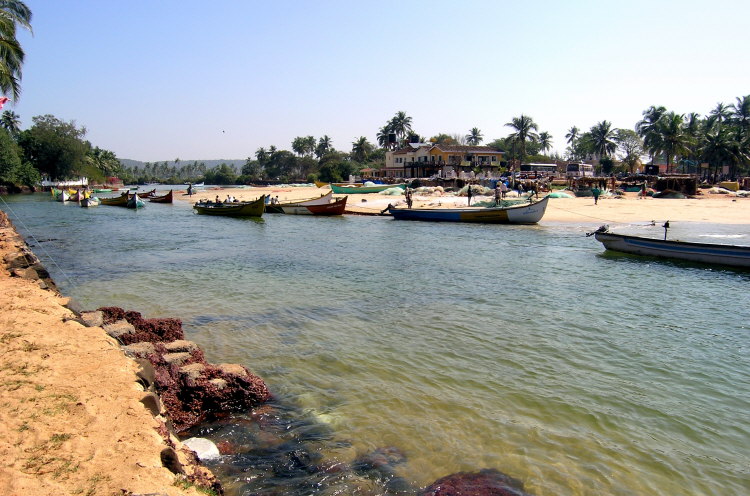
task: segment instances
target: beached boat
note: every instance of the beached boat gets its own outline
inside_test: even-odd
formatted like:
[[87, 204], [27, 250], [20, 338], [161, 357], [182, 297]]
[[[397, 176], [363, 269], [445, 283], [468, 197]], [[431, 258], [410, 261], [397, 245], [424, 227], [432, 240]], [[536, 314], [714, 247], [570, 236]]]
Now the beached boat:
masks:
[[390, 185], [386, 184], [371, 186], [364, 186], [360, 184], [343, 185], [339, 185], [331, 183], [330, 186], [333, 193], [340, 194], [358, 194], [377, 193], [392, 188], [398, 188], [405, 189], [407, 185], [403, 183]]
[[535, 224], [541, 220], [546, 210], [550, 196], [545, 196], [542, 200], [532, 203], [500, 207], [478, 207], [442, 208], [397, 208], [389, 206], [387, 210], [396, 220], [411, 220], [457, 222], [511, 224]]
[[92, 207], [100, 205], [100, 201], [97, 197], [93, 196], [95, 197], [90, 197], [82, 199], [80, 202], [80, 206], [83, 207]]
[[150, 202], [157, 203], [173, 203], [173, 190], [170, 190], [167, 194], [159, 196], [152, 196], [148, 198], [147, 198]]
[[277, 203], [275, 204], [271, 203], [265, 205], [265, 213], [284, 213], [283, 208], [285, 206], [297, 206], [320, 205], [331, 203], [333, 194], [333, 192], [331, 191], [322, 196], [298, 201]]
[[105, 193], [112, 192], [112, 189], [108, 188], [98, 188], [93, 190], [95, 194], [96, 193]]
[[344, 197], [333, 202], [324, 204], [299, 205], [282, 206], [284, 214], [299, 215], [306, 215], [329, 216], [343, 215], [348, 197]]
[[141, 198], [148, 198], [154, 196], [155, 196], [156, 190], [157, 189], [153, 189], [150, 191], [146, 191], [142, 192], [132, 191], [132, 190], [128, 193], [131, 197], [135, 194], [136, 194]]
[[259, 199], [252, 202], [226, 203], [216, 203], [210, 202], [196, 203], [193, 207], [198, 214], [241, 217], [261, 217], [264, 211], [265, 199], [266, 195], [262, 195]]
[[129, 198], [127, 192], [125, 192], [119, 196], [112, 198], [100, 198], [100, 202], [102, 205], [117, 206], [127, 206]]
[[138, 209], [136, 208], [141, 208], [145, 206], [145, 202], [140, 198], [138, 194], [135, 194], [128, 198], [126, 205], [127, 208]]
[[632, 254], [713, 264], [738, 267], [750, 267], [750, 246], [701, 243], [672, 240], [665, 240], [612, 233], [608, 231], [607, 226], [603, 226], [593, 233], [596, 240], [602, 243], [607, 250]]

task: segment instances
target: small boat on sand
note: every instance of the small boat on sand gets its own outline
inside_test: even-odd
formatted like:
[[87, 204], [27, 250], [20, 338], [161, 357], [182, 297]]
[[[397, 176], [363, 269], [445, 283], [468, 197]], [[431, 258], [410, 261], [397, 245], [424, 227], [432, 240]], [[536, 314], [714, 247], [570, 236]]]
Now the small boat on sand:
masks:
[[342, 198], [330, 203], [320, 204], [296, 205], [282, 206], [284, 214], [295, 215], [307, 215], [328, 216], [343, 215], [348, 197], [344, 197]]
[[264, 211], [265, 199], [266, 195], [262, 195], [260, 198], [252, 202], [224, 203], [202, 202], [196, 203], [193, 207], [197, 214], [242, 217], [261, 217]]
[[406, 183], [394, 184], [385, 184], [370, 186], [365, 186], [360, 184], [342, 185], [331, 183], [330, 186], [333, 193], [340, 194], [364, 194], [381, 192], [391, 188], [397, 188], [406, 189]]
[[150, 202], [155, 203], [173, 203], [173, 190], [170, 190], [167, 194], [159, 196], [152, 196], [148, 198], [147, 198]]
[[542, 219], [547, 207], [549, 196], [547, 196], [536, 202], [528, 204], [513, 205], [505, 207], [476, 207], [454, 208], [396, 208], [389, 205], [387, 211], [397, 220], [409, 220], [432, 221], [477, 223], [512, 224], [536, 224]]
[[289, 207], [296, 206], [321, 205], [331, 203], [333, 194], [333, 192], [331, 191], [321, 196], [304, 200], [286, 202], [276, 203], [270, 203], [265, 205], [265, 213], [284, 213], [283, 209], [284, 205]]
[[631, 254], [649, 256], [736, 267], [750, 267], [750, 246], [701, 243], [651, 238], [610, 233], [607, 226], [602, 226], [596, 231], [592, 233], [597, 241], [601, 242], [607, 250]]

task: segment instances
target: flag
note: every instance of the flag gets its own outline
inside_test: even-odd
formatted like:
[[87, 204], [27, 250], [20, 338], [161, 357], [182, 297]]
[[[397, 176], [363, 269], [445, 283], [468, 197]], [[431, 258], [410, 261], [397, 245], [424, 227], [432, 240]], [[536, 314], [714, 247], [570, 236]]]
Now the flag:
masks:
[[9, 98], [7, 97], [0, 97], [0, 109], [2, 109], [4, 104], [9, 101]]

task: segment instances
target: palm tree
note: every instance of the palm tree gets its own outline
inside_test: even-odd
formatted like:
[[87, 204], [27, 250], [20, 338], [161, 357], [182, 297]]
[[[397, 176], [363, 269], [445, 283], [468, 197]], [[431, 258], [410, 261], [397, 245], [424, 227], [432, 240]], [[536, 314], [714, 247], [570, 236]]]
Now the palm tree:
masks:
[[730, 106], [723, 103], [719, 102], [713, 110], [708, 114], [715, 119], [718, 124], [721, 124], [730, 119], [732, 112]]
[[407, 116], [405, 112], [399, 110], [391, 120], [389, 124], [390, 126], [391, 132], [395, 132], [399, 140], [400, 143], [406, 135], [412, 130], [412, 118]]
[[261, 147], [256, 150], [255, 155], [256, 158], [259, 164], [262, 166], [264, 165], [268, 158], [268, 153], [265, 148]]
[[356, 141], [352, 143], [352, 156], [354, 160], [361, 163], [366, 161], [369, 154], [372, 152], [373, 146], [367, 139], [366, 137], [360, 136]]
[[616, 129], [613, 129], [609, 121], [604, 120], [593, 126], [590, 131], [590, 141], [594, 152], [600, 160], [606, 157], [610, 157], [615, 151], [617, 147], [616, 138]]
[[25, 55], [23, 50], [16, 38], [16, 27], [19, 25], [31, 31], [31, 23], [32, 14], [29, 8], [20, 0], [1, 0], [0, 5], [0, 91], [12, 95], [13, 99], [17, 100], [20, 94], [21, 68], [23, 64]]
[[16, 137], [20, 131], [20, 116], [14, 112], [9, 110], [7, 110], [2, 113], [2, 117], [0, 119], [0, 126], [4, 127], [12, 136]]
[[637, 123], [635, 129], [638, 134], [644, 141], [644, 147], [649, 153], [653, 163], [653, 158], [660, 150], [659, 134], [656, 131], [656, 127], [659, 120], [666, 112], [666, 108], [662, 106], [651, 106], [642, 113], [643, 119]]
[[465, 137], [466, 143], [470, 145], [478, 145], [483, 141], [483, 136], [478, 128], [474, 126], [470, 131]]
[[547, 131], [539, 133], [539, 140], [540, 150], [544, 153], [551, 149], [552, 143], [552, 137]]
[[579, 136], [580, 135], [580, 131], [576, 126], [572, 126], [568, 131], [568, 132], [565, 136], [566, 140], [567, 138], [567, 143], [572, 146], [574, 145], [576, 140]]
[[659, 142], [660, 142], [661, 150], [666, 156], [667, 168], [667, 172], [670, 172], [670, 167], [672, 159], [678, 155], [689, 152], [690, 137], [686, 132], [684, 124], [684, 116], [673, 112], [668, 112], [662, 116], [656, 126], [656, 130], [660, 137]]
[[738, 123], [741, 128], [746, 128], [750, 127], [750, 94], [745, 96], [736, 98], [737, 102], [729, 106], [731, 112], [731, 116], [734, 121]]
[[315, 150], [315, 156], [319, 159], [329, 151], [332, 147], [332, 142], [331, 138], [325, 135], [320, 138], [317, 146]]
[[535, 131], [538, 130], [538, 127], [531, 117], [522, 114], [518, 117], [512, 118], [511, 122], [504, 125], [512, 128], [516, 131], [508, 136], [511, 141], [513, 147], [517, 149], [519, 153], [519, 159], [522, 163], [526, 156], [526, 147], [527, 141], [535, 141], [539, 138]]

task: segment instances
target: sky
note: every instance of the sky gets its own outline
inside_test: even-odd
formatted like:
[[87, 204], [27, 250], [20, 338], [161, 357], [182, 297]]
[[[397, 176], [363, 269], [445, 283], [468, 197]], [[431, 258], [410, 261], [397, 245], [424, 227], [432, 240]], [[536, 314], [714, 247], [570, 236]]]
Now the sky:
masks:
[[480, 129], [486, 142], [509, 135], [511, 119], [525, 113], [553, 137], [553, 150], [564, 153], [567, 132], [573, 125], [585, 131], [604, 119], [617, 128], [632, 128], [650, 105], [662, 105], [675, 112], [707, 114], [720, 102], [729, 104], [750, 93], [750, 65], [748, 61], [750, 4], [747, 0], [512, 1], [492, 0], [359, 1], [151, 0], [24, 0], [33, 13], [33, 33], [19, 32], [18, 37], [26, 53], [19, 100], [5, 106], [20, 115], [23, 129], [30, 127], [34, 116], [48, 114], [86, 128], [88, 141], [123, 158], [145, 161], [246, 159], [262, 146], [289, 150], [295, 136], [330, 136], [335, 149], [350, 151], [354, 140], [363, 135], [375, 144], [377, 131], [398, 111], [407, 112], [415, 131], [426, 138], [441, 133], [466, 135], [473, 126]]

